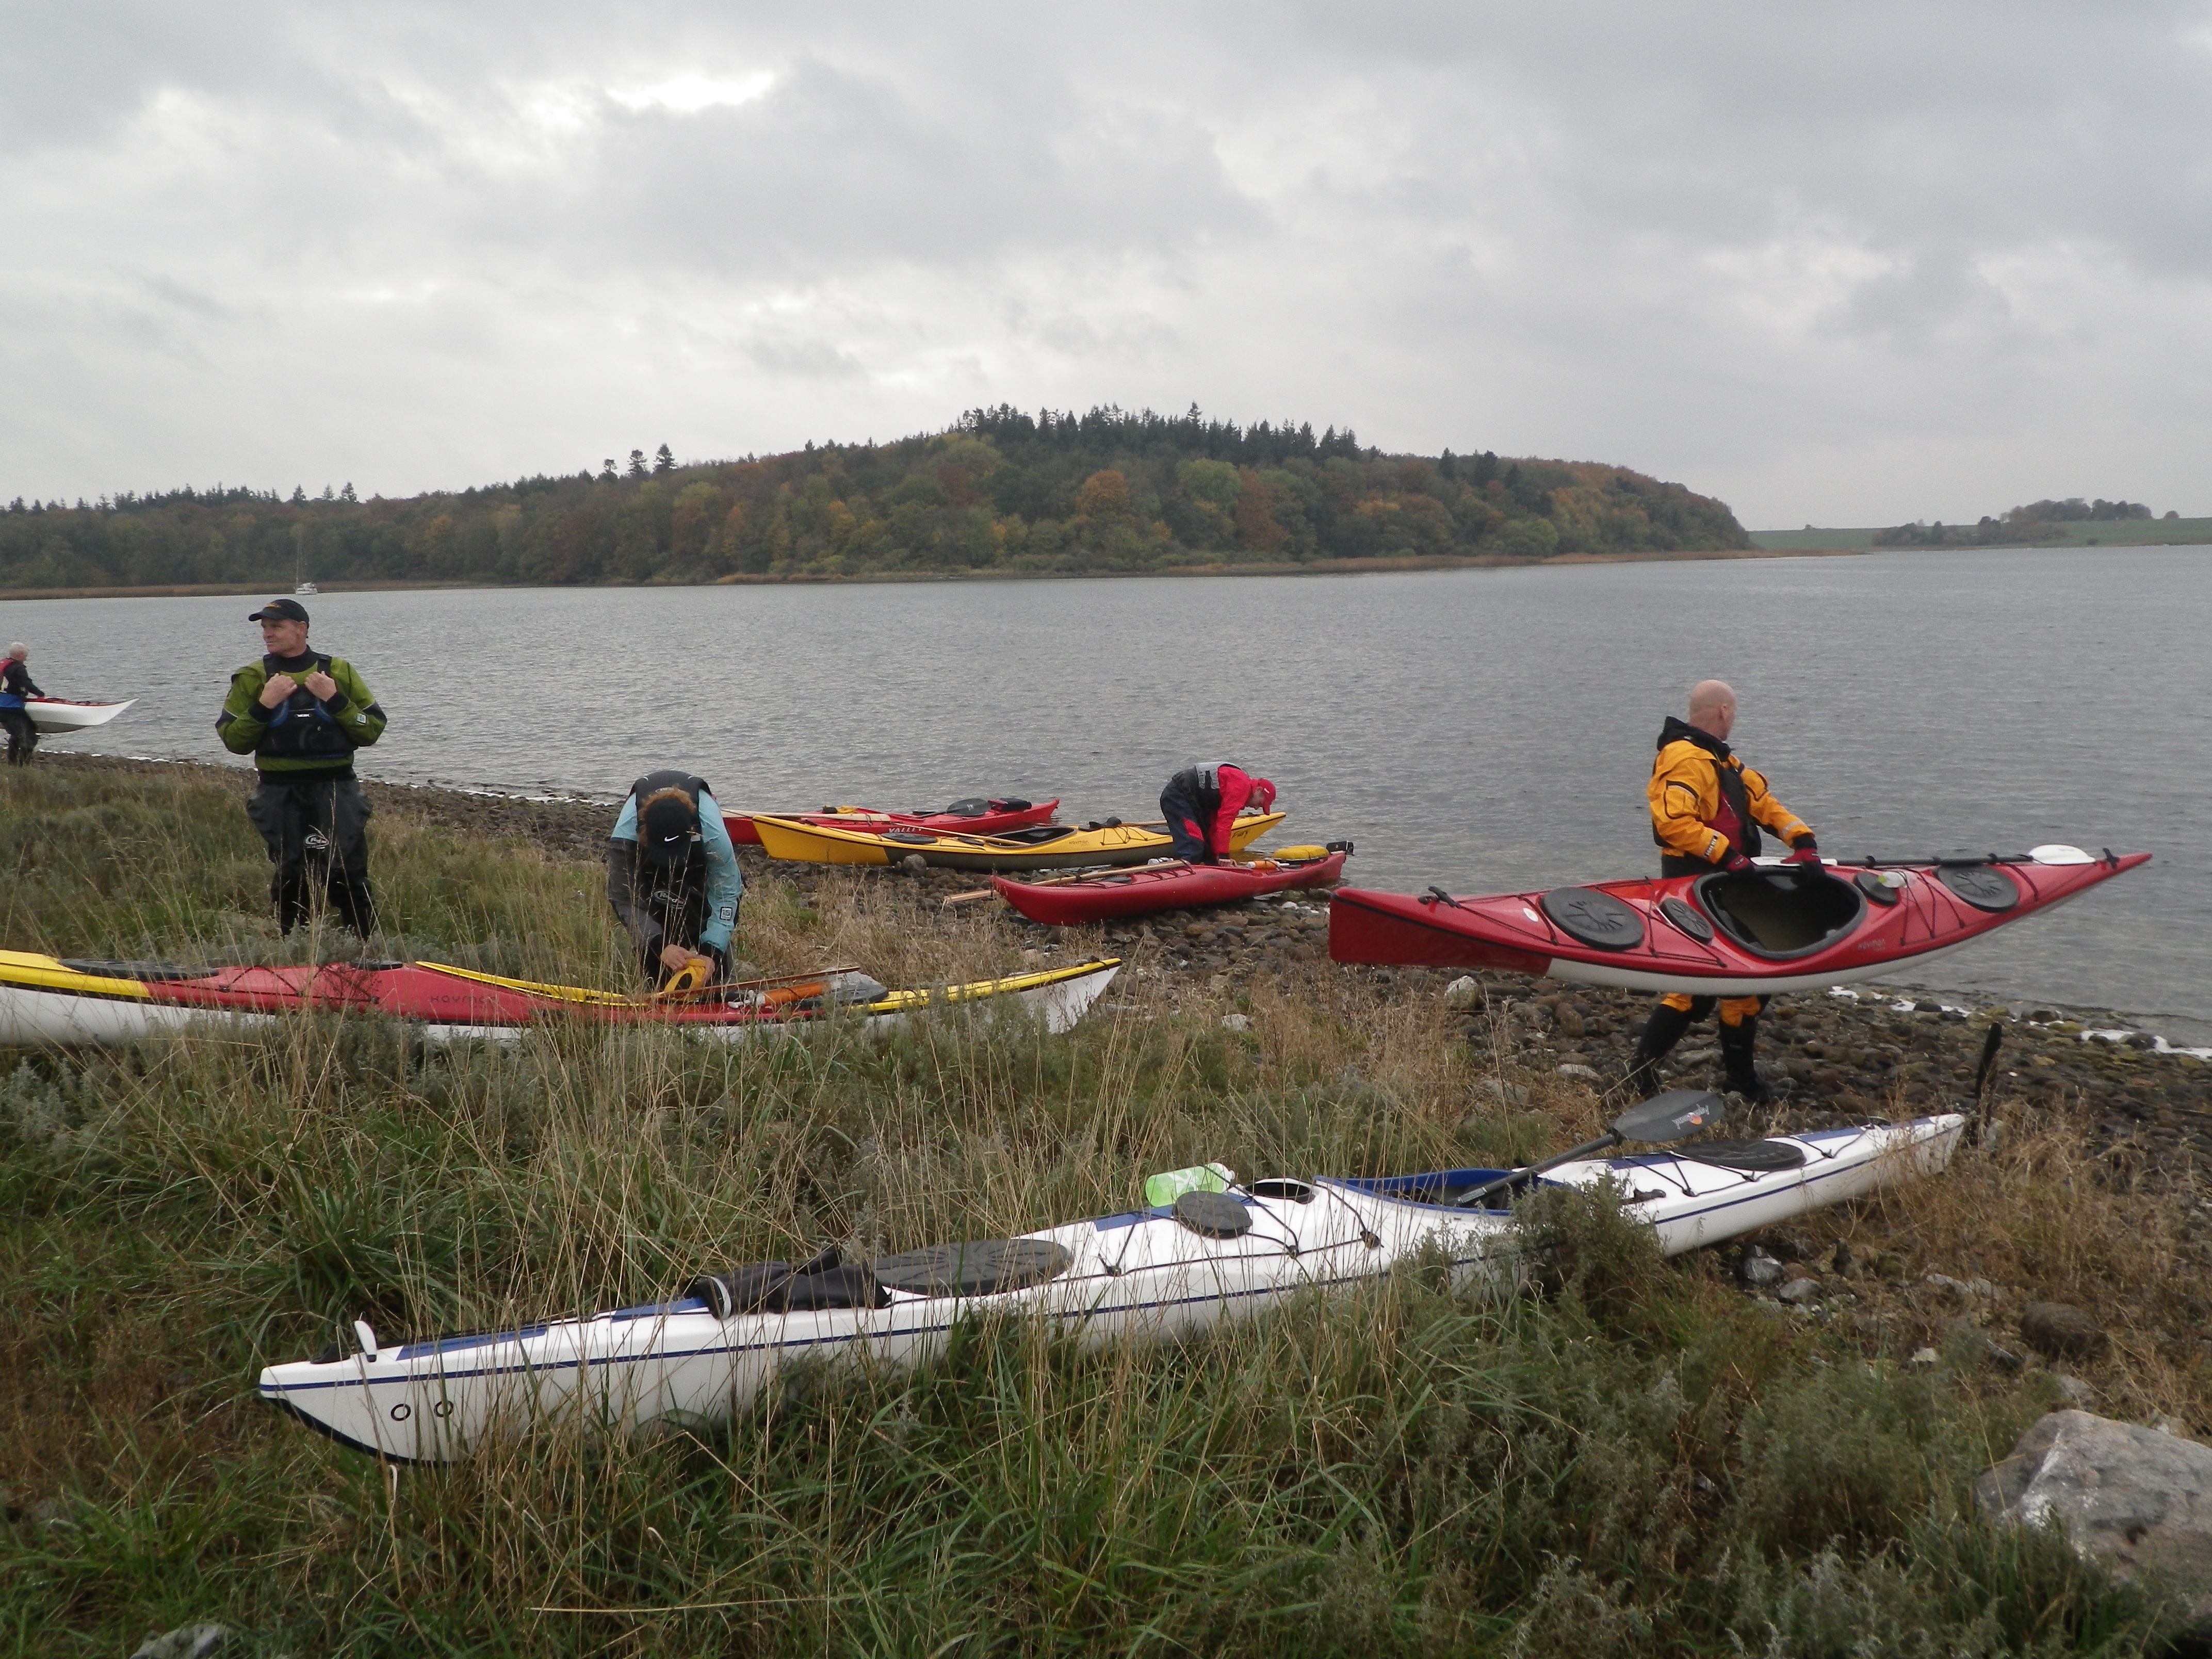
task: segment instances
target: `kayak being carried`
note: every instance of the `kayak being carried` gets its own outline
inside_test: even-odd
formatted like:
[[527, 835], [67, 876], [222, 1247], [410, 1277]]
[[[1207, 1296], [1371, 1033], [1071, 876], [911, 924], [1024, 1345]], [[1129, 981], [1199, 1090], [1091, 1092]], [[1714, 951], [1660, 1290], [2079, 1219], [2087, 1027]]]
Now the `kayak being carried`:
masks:
[[2047, 909], [2149, 860], [2149, 853], [2092, 855], [2071, 846], [2045, 845], [2022, 854], [1958, 854], [1920, 860], [1813, 864], [1762, 861], [1746, 870], [1478, 897], [1455, 898], [1436, 888], [1419, 896], [1343, 888], [1332, 896], [1330, 956], [1340, 963], [1497, 969], [1595, 985], [1704, 995], [1747, 996], [1835, 985], [1911, 970], [2021, 918]]
[[55, 732], [86, 729], [104, 725], [133, 705], [137, 699], [117, 702], [86, 702], [39, 696], [24, 698], [24, 710], [40, 732]]
[[969, 798], [936, 811], [920, 810], [904, 812], [851, 805], [824, 806], [819, 812], [763, 815], [726, 813], [723, 819], [733, 842], [741, 845], [762, 845], [753, 823], [756, 816], [771, 816], [787, 822], [855, 828], [918, 830], [995, 836], [1049, 823], [1060, 803], [1057, 799], [1039, 805], [1016, 799]]
[[639, 998], [580, 988], [518, 980], [434, 963], [335, 963], [315, 966], [233, 967], [211, 971], [137, 963], [91, 962], [0, 951], [0, 1044], [122, 1042], [215, 1020], [258, 1024], [313, 1010], [379, 1014], [419, 1023], [430, 1041], [514, 1037], [535, 1024], [557, 1020], [667, 1025], [730, 1040], [789, 1030], [838, 1011], [888, 1028], [937, 1003], [993, 1002], [1030, 1008], [1056, 1034], [1072, 1027], [1119, 971], [1119, 959], [1109, 958], [943, 988], [891, 991], [856, 969], [834, 969], [708, 989], [684, 997]]
[[1349, 843], [1283, 848], [1263, 858], [1211, 866], [1166, 860], [1109, 874], [1085, 875], [1042, 882], [1023, 882], [1000, 875], [990, 885], [1016, 910], [1030, 920], [1052, 925], [1068, 926], [1177, 908], [1194, 908], [1231, 903], [1275, 892], [1334, 885], [1352, 848]]
[[1503, 1194], [1485, 1193], [1507, 1177], [1586, 1188], [1610, 1182], [1626, 1188], [1624, 1212], [1649, 1224], [1669, 1255], [1722, 1241], [1948, 1164], [1966, 1121], [1955, 1115], [1559, 1164], [1544, 1173], [1464, 1170], [1381, 1178], [1267, 1179], [1224, 1191], [1184, 1191], [1169, 1205], [1081, 1220], [1012, 1238], [971, 1240], [848, 1264], [833, 1249], [805, 1264], [757, 1263], [696, 1279], [674, 1300], [493, 1333], [385, 1345], [364, 1322], [354, 1324], [356, 1349], [264, 1369], [260, 1397], [343, 1443], [402, 1462], [462, 1458], [501, 1434], [551, 1422], [632, 1429], [662, 1418], [694, 1425], [729, 1419], [773, 1385], [787, 1359], [863, 1366], [915, 1364], [944, 1351], [957, 1321], [995, 1313], [1036, 1316], [1089, 1345], [1197, 1331], [1280, 1306], [1300, 1295], [1357, 1286], [1433, 1250], [1449, 1261], [1455, 1282], [1518, 1278], [1522, 1235]]
[[[1125, 824], [1114, 820], [1090, 826], [1042, 825], [994, 836], [904, 830], [877, 830], [815, 823], [755, 814], [754, 825], [769, 857], [785, 860], [884, 866], [917, 854], [931, 866], [981, 872], [1139, 865], [1168, 852], [1170, 838], [1155, 825]], [[1261, 813], [1240, 818], [1231, 837], [1232, 850], [1241, 852], [1283, 821], [1283, 813]]]

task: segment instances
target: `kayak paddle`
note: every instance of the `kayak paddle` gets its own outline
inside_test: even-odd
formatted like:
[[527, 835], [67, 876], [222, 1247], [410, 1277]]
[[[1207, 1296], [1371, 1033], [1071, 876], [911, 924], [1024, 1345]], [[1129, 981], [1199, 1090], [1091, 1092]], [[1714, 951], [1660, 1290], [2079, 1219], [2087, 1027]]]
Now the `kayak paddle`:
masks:
[[1451, 1201], [1459, 1207], [1474, 1207], [1492, 1193], [1508, 1190], [1552, 1169], [1628, 1141], [1662, 1144], [1680, 1140], [1721, 1121], [1725, 1107], [1718, 1097], [1705, 1091], [1675, 1090], [1661, 1094], [1624, 1113], [1606, 1134], [1539, 1163], [1496, 1178]]

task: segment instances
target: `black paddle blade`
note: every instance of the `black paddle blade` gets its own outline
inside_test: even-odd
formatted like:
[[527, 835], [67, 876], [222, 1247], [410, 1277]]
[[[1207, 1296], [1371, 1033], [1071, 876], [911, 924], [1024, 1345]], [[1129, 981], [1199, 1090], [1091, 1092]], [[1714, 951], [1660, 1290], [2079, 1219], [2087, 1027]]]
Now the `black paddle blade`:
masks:
[[1613, 1131], [1621, 1140], [1662, 1144], [1678, 1140], [1722, 1122], [1725, 1103], [1717, 1096], [1705, 1091], [1673, 1090], [1656, 1097], [1629, 1110], [1613, 1122]]
[[1974, 1097], [1978, 1102], [1985, 1092], [1989, 1077], [2004, 1038], [2004, 1027], [2001, 1022], [1993, 1022], [1988, 1028], [1978, 1066], [1975, 1075]]

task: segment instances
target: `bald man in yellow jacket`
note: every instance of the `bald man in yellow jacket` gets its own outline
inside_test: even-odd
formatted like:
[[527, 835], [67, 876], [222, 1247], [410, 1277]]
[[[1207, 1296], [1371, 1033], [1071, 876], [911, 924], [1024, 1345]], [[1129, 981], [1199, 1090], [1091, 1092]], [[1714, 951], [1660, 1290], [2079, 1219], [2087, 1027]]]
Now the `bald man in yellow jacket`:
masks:
[[[1723, 681], [1707, 679], [1692, 689], [1686, 720], [1669, 716], [1664, 724], [1647, 795], [1664, 877], [1748, 870], [1761, 845], [1761, 827], [1792, 847], [1791, 862], [1820, 862], [1814, 830], [1772, 795], [1763, 775], [1735, 756], [1727, 741], [1736, 714], [1736, 696]], [[1757, 1020], [1767, 1000], [1764, 996], [1719, 999], [1720, 1043], [1728, 1088], [1755, 1105], [1768, 1103], [1773, 1092], [1759, 1077], [1754, 1062]], [[1678, 1042], [1689, 1026], [1713, 1010], [1717, 999], [1676, 993], [1663, 997], [1640, 1037], [1627, 1081], [1632, 1094], [1646, 1097], [1656, 1091], [1657, 1062]]]

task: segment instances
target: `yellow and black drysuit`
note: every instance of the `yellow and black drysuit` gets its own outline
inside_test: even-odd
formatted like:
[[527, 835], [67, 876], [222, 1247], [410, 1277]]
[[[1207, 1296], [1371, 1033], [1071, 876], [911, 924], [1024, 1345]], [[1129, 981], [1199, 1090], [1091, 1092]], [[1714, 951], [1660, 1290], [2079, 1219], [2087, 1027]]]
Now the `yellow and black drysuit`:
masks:
[[[1664, 723], [1647, 793], [1655, 841], [1662, 851], [1662, 875], [1672, 878], [1742, 867], [1761, 850], [1761, 825], [1802, 854], [1818, 854], [1814, 831], [1772, 795], [1763, 775], [1735, 756], [1727, 742], [1670, 715]], [[1656, 1062], [1674, 1046], [1689, 1026], [1712, 1011], [1717, 999], [1674, 992], [1661, 1000], [1639, 1041], [1628, 1080], [1632, 1092], [1648, 1096], [1656, 1086]], [[1758, 1105], [1771, 1097], [1758, 1077], [1753, 1061], [1757, 1018], [1767, 1000], [1762, 996], [1719, 999], [1720, 1040], [1728, 1086]]]

